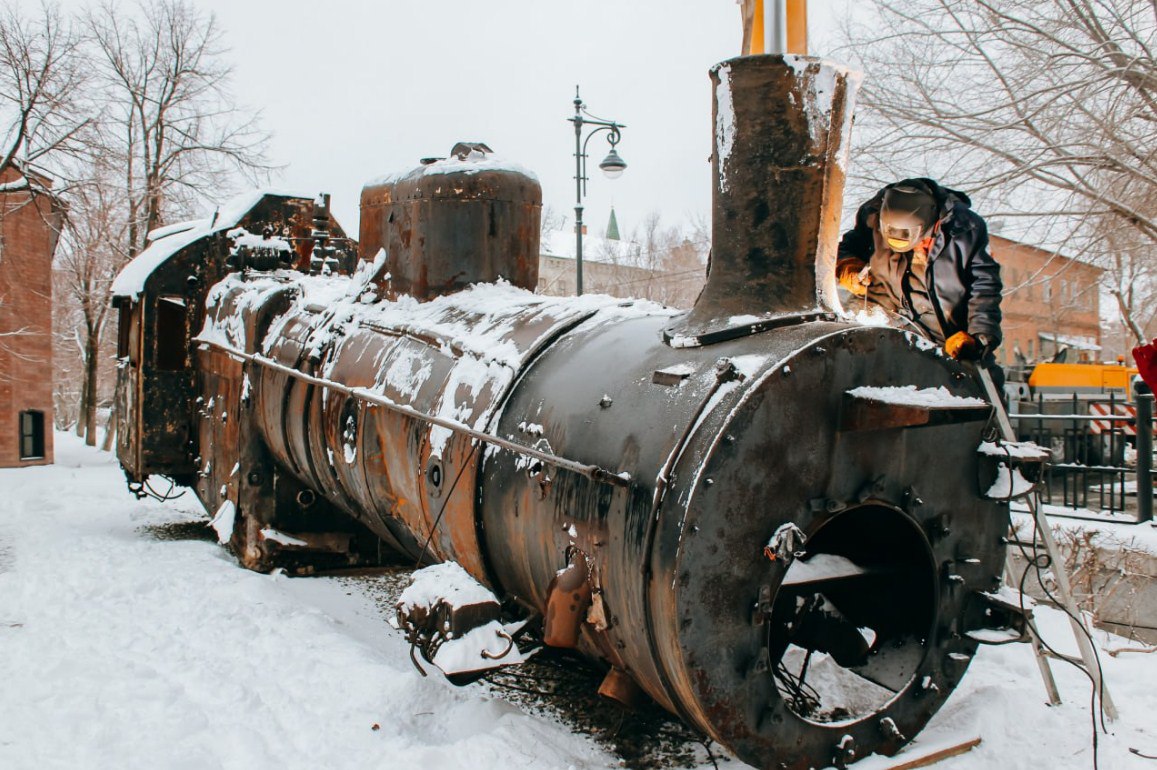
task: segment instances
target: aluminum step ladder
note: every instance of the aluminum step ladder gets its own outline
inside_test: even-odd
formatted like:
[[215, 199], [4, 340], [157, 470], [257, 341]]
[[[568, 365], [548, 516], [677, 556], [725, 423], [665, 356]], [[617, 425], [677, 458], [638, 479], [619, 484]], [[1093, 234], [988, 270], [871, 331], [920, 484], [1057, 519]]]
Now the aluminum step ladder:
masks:
[[[1066, 612], [1080, 653], [1081, 661], [1067, 659], [1075, 664], [1082, 665], [1092, 681], [1101, 700], [1105, 715], [1112, 720], [1118, 719], [1118, 713], [1103, 679], [1091, 639], [1091, 631], [1086, 625], [1072, 594], [1070, 581], [1047, 518], [1040, 508], [1035, 492], [1024, 498], [1033, 517], [1040, 540], [1050, 560], [1051, 569], [1056, 578], [1058, 601]], [[1031, 646], [1039, 667], [1050, 702], [1056, 706], [1062, 702], [1036, 624], [1030, 620], [1028, 624]], [[1017, 438], [1003, 404], [1003, 400], [986, 368], [978, 364], [977, 369], [981, 382], [996, 413], [1000, 433], [1006, 441], [1015, 442]], [[1006, 559], [1005, 576], [1006, 583], [1016, 580], [1010, 556]], [[1016, 582], [1012, 582], [1012, 587], [1017, 588]]]

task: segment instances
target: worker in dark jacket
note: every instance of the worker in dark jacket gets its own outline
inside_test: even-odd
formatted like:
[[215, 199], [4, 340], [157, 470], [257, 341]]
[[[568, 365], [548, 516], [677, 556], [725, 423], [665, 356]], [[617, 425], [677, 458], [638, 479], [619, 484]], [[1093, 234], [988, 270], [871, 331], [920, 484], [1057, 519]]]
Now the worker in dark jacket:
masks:
[[995, 363], [991, 353], [1001, 341], [1001, 283], [999, 266], [990, 254], [986, 222], [971, 210], [968, 195], [943, 187], [931, 179], [919, 178], [889, 184], [859, 208], [854, 228], [845, 233], [838, 249], [837, 278], [842, 288], [910, 321], [919, 331], [942, 346], [949, 357]]

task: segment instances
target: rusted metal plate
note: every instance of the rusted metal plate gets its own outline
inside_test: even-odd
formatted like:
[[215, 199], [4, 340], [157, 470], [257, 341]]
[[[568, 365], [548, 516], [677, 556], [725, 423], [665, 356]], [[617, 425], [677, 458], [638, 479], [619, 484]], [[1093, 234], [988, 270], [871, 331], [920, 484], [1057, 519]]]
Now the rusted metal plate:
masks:
[[[231, 291], [217, 298], [230, 342], [255, 347], [286, 367], [386, 396], [390, 401], [485, 430], [526, 362], [561, 332], [591, 315], [591, 307], [550, 301], [530, 295], [512, 295], [509, 307], [497, 310], [466, 295], [445, 298], [421, 311], [392, 312], [389, 303], [355, 323], [335, 318], [327, 307], [310, 305], [307, 291], [285, 314], [287, 293], [237, 280]], [[488, 576], [477, 532], [477, 472], [483, 449], [476, 439], [347, 397], [277, 370], [259, 367], [253, 372], [257, 417], [271, 455], [306, 485], [415, 557], [456, 561], [480, 579]], [[258, 323], [275, 331], [263, 347]], [[471, 338], [465, 331], [487, 329], [485, 336]]]

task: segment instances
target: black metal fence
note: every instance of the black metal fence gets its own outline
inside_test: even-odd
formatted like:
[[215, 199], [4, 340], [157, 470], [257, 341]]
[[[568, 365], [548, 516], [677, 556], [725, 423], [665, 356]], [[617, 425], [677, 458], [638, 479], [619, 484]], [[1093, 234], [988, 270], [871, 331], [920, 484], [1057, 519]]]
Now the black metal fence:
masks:
[[1125, 518], [1139, 523], [1152, 520], [1153, 498], [1152, 488], [1154, 395], [1141, 384], [1131, 400], [1114, 393], [1102, 395], [1077, 395], [1062, 399], [1038, 397], [1034, 400], [1019, 400], [1010, 405], [1010, 417], [1020, 439], [1031, 441], [1051, 450], [1052, 458], [1045, 470], [1041, 498], [1043, 503], [1072, 509], [1075, 516], [1082, 510], [1125, 514]]

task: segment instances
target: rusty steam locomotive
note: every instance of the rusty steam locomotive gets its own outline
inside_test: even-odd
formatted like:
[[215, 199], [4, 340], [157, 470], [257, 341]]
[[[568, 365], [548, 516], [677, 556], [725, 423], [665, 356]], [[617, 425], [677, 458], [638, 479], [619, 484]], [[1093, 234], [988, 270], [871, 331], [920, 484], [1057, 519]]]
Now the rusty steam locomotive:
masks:
[[[1009, 623], [998, 598], [1008, 522], [1007, 505], [984, 497], [996, 463], [978, 452], [990, 414], [972, 370], [901, 329], [852, 324], [835, 315], [833, 270], [854, 79], [837, 66], [804, 57], [752, 56], [714, 67], [713, 245], [707, 285], [687, 313], [603, 297], [552, 298], [536, 295], [541, 192], [536, 179], [475, 144], [363, 189], [359, 258], [323, 205], [296, 196], [265, 195], [162, 233], [117, 280], [121, 365], [117, 394], [118, 455], [134, 490], [159, 474], [193, 489], [246, 567], [259, 570], [373, 562], [390, 553], [428, 562], [455, 561], [514, 609], [546, 619], [544, 635], [605, 662], [618, 689], [634, 686], [756, 767], [804, 768], [897, 750], [920, 730], [959, 682], [985, 630]], [[943, 389], [940, 401], [889, 403], [878, 391]]]

